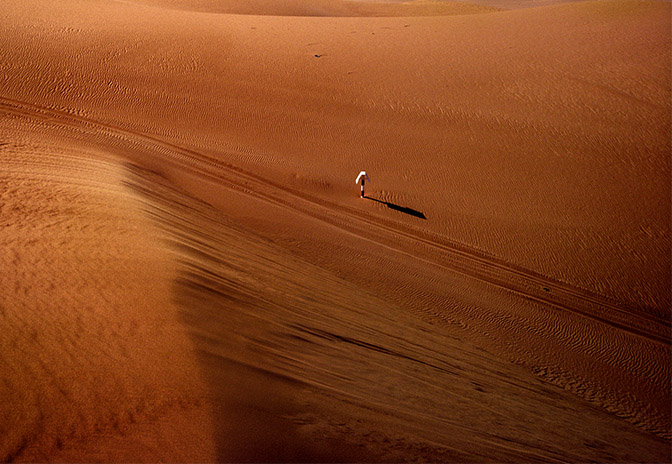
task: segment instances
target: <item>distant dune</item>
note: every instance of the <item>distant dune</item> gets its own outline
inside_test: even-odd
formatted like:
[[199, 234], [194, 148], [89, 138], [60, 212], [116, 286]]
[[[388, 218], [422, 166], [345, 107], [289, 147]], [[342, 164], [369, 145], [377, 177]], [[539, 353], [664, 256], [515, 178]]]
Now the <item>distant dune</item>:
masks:
[[485, 2], [470, 2], [426, 0], [406, 1], [400, 0], [386, 1], [366, 0], [362, 1], [342, 0], [278, 0], [274, 1], [262, 0], [250, 0], [243, 2], [232, 0], [131, 0], [134, 3], [165, 8], [208, 13], [283, 16], [334, 17], [390, 17], [413, 16], [441, 16], [461, 14], [472, 14], [499, 10], [500, 8], [490, 6]]
[[[672, 8], [669, 2], [618, 0], [570, 2], [329, 1], [93, 0], [4, 0], [0, 34], [0, 298], [0, 461], [20, 461], [521, 462], [536, 461], [669, 462], [672, 433], [670, 406], [670, 201]], [[370, 175], [366, 199], [360, 199], [355, 177], [364, 168]]]

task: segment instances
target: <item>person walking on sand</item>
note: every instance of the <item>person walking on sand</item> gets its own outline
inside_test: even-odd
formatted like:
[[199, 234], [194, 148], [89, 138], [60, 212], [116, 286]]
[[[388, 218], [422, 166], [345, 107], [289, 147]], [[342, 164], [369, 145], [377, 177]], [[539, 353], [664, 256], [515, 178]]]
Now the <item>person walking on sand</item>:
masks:
[[360, 198], [364, 198], [365, 196], [365, 180], [370, 180], [367, 175], [365, 171], [361, 171], [358, 176], [356, 180], [356, 183], [360, 183], [360, 178], [361, 180], [361, 187]]

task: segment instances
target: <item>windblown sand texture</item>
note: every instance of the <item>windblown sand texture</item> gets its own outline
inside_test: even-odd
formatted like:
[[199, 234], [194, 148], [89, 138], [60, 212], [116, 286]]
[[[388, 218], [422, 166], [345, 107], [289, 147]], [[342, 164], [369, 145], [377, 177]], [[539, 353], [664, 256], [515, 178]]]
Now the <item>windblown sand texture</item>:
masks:
[[[499, 0], [493, 2], [297, 0], [2, 0], [0, 8], [0, 461], [191, 461], [670, 462], [671, 426], [670, 315], [670, 201], [672, 8], [668, 1], [607, 0], [574, 2]], [[372, 177], [364, 200], [353, 180], [362, 168]]]

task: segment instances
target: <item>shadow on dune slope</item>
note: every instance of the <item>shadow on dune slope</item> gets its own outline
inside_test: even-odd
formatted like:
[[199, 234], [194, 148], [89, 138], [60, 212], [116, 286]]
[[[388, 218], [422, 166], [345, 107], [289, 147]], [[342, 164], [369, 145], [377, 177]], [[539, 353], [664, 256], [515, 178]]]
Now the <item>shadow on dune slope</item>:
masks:
[[[211, 395], [206, 401], [212, 411], [215, 430], [213, 438], [221, 462], [403, 462], [414, 459], [431, 462], [570, 460], [574, 461], [656, 461], [670, 456], [663, 442], [586, 403], [570, 393], [538, 380], [524, 369], [493, 356], [439, 326], [428, 323], [369, 292], [287, 252], [249, 230], [245, 230], [207, 204], [175, 190], [155, 174], [131, 170], [128, 184], [146, 200], [145, 211], [161, 228], [180, 270], [173, 283], [173, 295], [188, 329]], [[596, 449], [593, 443], [606, 444]]]
[[220, 462], [343, 462], [380, 461], [364, 450], [345, 446], [329, 436], [317, 441], [308, 439], [299, 427], [306, 421], [296, 418], [306, 413], [298, 394], [313, 387], [301, 379], [301, 371], [295, 367], [284, 372], [279, 364], [270, 360], [294, 356], [291, 349], [272, 346], [271, 340], [288, 336], [285, 331], [291, 324], [284, 307], [270, 299], [263, 285], [255, 281], [255, 271], [266, 266], [263, 260], [278, 258], [270, 255], [252, 239], [244, 238], [227, 219], [214, 217], [212, 209], [207, 205], [157, 183], [152, 174], [129, 165], [130, 174], [127, 186], [140, 193], [146, 201], [145, 211], [163, 230], [182, 270], [175, 279], [173, 299], [181, 309], [182, 318], [191, 335], [202, 373], [210, 388], [210, 397], [207, 401], [212, 411], [215, 432], [213, 437]]

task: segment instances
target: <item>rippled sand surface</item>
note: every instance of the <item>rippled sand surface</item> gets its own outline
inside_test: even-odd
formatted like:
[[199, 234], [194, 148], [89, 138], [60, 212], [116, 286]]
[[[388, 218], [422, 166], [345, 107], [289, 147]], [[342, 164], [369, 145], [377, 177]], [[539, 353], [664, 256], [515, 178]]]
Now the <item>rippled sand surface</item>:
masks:
[[[135, 1], [66, 0], [57, 2], [4, 0], [0, 34], [0, 331], [0, 461], [349, 461], [514, 462], [527, 461], [670, 462], [670, 294], [671, 11], [670, 2], [617, 0], [573, 2], [422, 2], [141, 0]], [[364, 200], [353, 181], [362, 168], [371, 176]]]

